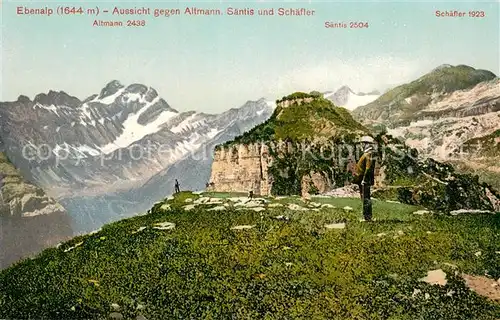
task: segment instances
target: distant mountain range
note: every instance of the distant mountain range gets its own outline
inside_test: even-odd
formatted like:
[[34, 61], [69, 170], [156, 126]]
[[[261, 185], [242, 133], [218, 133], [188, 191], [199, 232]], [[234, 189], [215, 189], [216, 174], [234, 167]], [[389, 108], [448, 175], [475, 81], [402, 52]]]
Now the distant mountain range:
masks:
[[[274, 110], [274, 102], [263, 99], [247, 102], [242, 106], [217, 115], [195, 112], [180, 112], [172, 108], [153, 88], [140, 84], [123, 85], [118, 81], [111, 81], [99, 92], [82, 101], [62, 91], [50, 91], [46, 94], [39, 94], [32, 100], [25, 96], [20, 96], [17, 101], [0, 103], [0, 136], [4, 143], [7, 156], [29, 181], [41, 187], [66, 206], [70, 207], [69, 211], [75, 222], [75, 231], [87, 231], [123, 214], [128, 215], [140, 212], [141, 208], [150, 208], [151, 202], [139, 207], [132, 204], [128, 192], [142, 195], [141, 188], [155, 182], [162, 183], [178, 177], [184, 188], [202, 188], [206, 182], [203, 175], [193, 175], [174, 169], [183, 166], [184, 161], [197, 155], [208, 162], [212, 154], [211, 145], [236, 136], [267, 119]], [[150, 194], [144, 198], [158, 200], [171, 193], [172, 188], [165, 186], [161, 190], [152, 185], [157, 197]], [[114, 196], [114, 210], [110, 211], [98, 205], [98, 199], [104, 196], [107, 200]], [[163, 176], [168, 171], [168, 178], [163, 179], [155, 176]], [[210, 173], [207, 165], [205, 177]]]
[[[406, 125], [413, 121], [431, 117], [429, 112], [435, 108], [432, 106], [445, 99], [455, 91], [471, 89], [478, 84], [485, 81], [490, 81], [496, 78], [496, 75], [489, 71], [477, 69], [464, 65], [453, 66], [446, 64], [438, 67], [428, 73], [413, 81], [396, 87], [388, 91], [368, 104], [359, 107], [352, 111], [355, 118], [365, 123], [374, 123], [383, 124], [390, 127], [396, 127], [402, 125]], [[434, 114], [434, 118], [439, 118], [441, 114]], [[440, 107], [442, 112], [445, 108], [442, 104]], [[450, 103], [449, 108], [454, 107]], [[484, 101], [478, 101], [479, 104]]]
[[452, 163], [463, 172], [469, 172], [477, 174], [484, 180], [500, 190], [500, 140], [497, 135], [500, 130], [500, 79], [490, 71], [477, 69], [463, 65], [453, 66], [445, 63], [410, 83], [403, 84], [388, 91], [369, 104], [357, 108], [352, 112], [355, 118], [376, 131], [386, 129], [393, 136], [403, 138], [408, 145], [418, 150], [422, 156]]

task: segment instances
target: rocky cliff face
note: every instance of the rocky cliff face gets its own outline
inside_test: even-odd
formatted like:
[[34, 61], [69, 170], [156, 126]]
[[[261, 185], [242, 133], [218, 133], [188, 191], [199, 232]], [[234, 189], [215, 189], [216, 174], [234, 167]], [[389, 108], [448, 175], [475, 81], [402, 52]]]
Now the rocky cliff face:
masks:
[[296, 92], [277, 101], [277, 108], [269, 120], [240, 136], [216, 148], [210, 179], [210, 190], [219, 191], [247, 192], [251, 190], [258, 195], [277, 195], [319, 193], [326, 192], [334, 186], [343, 185], [347, 179], [348, 158], [342, 159], [325, 158], [324, 154], [334, 155], [334, 150], [322, 150], [336, 146], [331, 143], [348, 144], [367, 133], [367, 129], [355, 121], [346, 109], [337, 107], [332, 102], [315, 92], [309, 93]]
[[251, 190], [257, 195], [269, 195], [272, 183], [268, 171], [271, 161], [269, 153], [269, 146], [257, 143], [246, 145], [240, 144], [215, 151], [210, 180], [210, 185], [209, 190], [224, 192], [247, 192]]
[[72, 235], [70, 219], [65, 209], [52, 198], [48, 197], [43, 190], [25, 181], [14, 166], [9, 162], [4, 153], [0, 152], [0, 268], [3, 268], [22, 258], [28, 257], [48, 247], [54, 246], [58, 243], [69, 239]]
[[[240, 144], [219, 148], [215, 151], [210, 180], [210, 186], [208, 190], [220, 192], [247, 192], [251, 190], [257, 195], [265, 196], [273, 194], [273, 183], [277, 180], [290, 177], [297, 168], [292, 167], [271, 169], [276, 160], [285, 162], [287, 158], [297, 157], [297, 153], [310, 147], [303, 144], [293, 144], [289, 142], [279, 141], [276, 143], [272, 142], [267, 144]], [[299, 180], [301, 195], [325, 193], [336, 187], [340, 187], [349, 182], [349, 175], [354, 174], [356, 160], [354, 151], [351, 157], [340, 163], [334, 159], [325, 159], [326, 165], [335, 168], [342, 167], [341, 171], [319, 170], [313, 166], [302, 175]], [[383, 172], [378, 162], [375, 169], [375, 185], [378, 186], [383, 183]]]
[[[423, 111], [414, 114], [414, 120], [404, 126], [397, 126], [388, 130], [391, 135], [402, 138], [411, 147], [417, 149], [422, 156], [455, 164], [463, 171], [478, 174], [485, 181], [500, 189], [500, 154], [497, 141], [492, 135], [500, 130], [500, 78], [488, 81], [482, 82], [470, 89], [456, 91], [444, 96], [438, 101], [428, 104]], [[490, 150], [486, 154], [480, 150]], [[480, 141], [481, 145], [477, 146]]]

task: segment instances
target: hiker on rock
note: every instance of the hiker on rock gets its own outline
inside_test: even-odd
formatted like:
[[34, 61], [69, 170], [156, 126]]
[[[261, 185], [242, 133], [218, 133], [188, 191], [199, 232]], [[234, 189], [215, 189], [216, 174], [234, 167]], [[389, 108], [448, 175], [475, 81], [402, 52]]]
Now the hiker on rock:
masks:
[[174, 189], [175, 187], [175, 192], [173, 193], [179, 193], [180, 191], [180, 187], [179, 183], [177, 179], [175, 179], [175, 184]]
[[360, 140], [363, 146], [363, 154], [359, 160], [356, 166], [356, 175], [354, 181], [354, 183], [358, 185], [360, 190], [360, 194], [363, 206], [363, 214], [365, 221], [371, 221], [372, 217], [372, 205], [370, 191], [371, 193], [371, 188], [374, 184], [374, 174], [376, 161], [374, 149], [374, 144], [375, 142], [373, 138], [368, 136], [363, 136]]

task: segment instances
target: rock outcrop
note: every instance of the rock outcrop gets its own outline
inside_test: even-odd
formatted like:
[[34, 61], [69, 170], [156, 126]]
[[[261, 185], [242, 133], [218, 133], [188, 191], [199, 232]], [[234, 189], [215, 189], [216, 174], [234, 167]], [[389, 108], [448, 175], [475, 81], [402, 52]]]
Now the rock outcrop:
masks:
[[257, 143], [246, 145], [240, 144], [226, 148], [222, 148], [215, 151], [210, 180], [210, 185], [209, 190], [224, 192], [247, 192], [251, 190], [258, 195], [269, 195], [272, 183], [268, 171], [271, 160], [269, 153], [269, 146]]
[[25, 181], [18, 171], [8, 160], [4, 154], [0, 152], [0, 253], [0, 268], [6, 267], [18, 260], [35, 254], [48, 247], [54, 246], [58, 243], [69, 239], [73, 234], [70, 223], [70, 219], [65, 209], [51, 197], [47, 196], [43, 190]]
[[275, 195], [323, 193], [336, 186], [343, 186], [348, 179], [349, 154], [336, 156], [336, 151], [343, 151], [335, 148], [341, 145], [353, 146], [352, 142], [369, 132], [362, 125], [355, 121], [345, 108], [337, 107], [330, 101], [317, 92], [305, 93], [297, 92], [276, 101], [277, 107], [270, 119], [233, 140], [216, 147], [209, 185], [209, 190], [223, 192], [247, 192], [251, 190], [258, 195]]
[[[291, 178], [298, 170], [296, 161], [291, 160], [291, 166], [279, 167], [272, 165], [297, 157], [297, 153], [310, 147], [303, 145], [297, 145], [280, 141], [276, 143], [271, 142], [267, 144], [256, 143], [247, 145], [241, 144], [218, 148], [215, 152], [208, 190], [219, 192], [246, 192], [253, 191], [255, 195], [265, 196], [273, 194], [273, 185], [277, 180]], [[327, 169], [320, 170], [313, 165], [297, 178], [300, 185], [300, 195], [313, 194], [323, 194], [337, 187], [342, 187], [350, 182], [355, 170], [355, 157], [354, 153], [344, 160], [326, 159]], [[375, 186], [383, 185], [383, 168], [378, 161], [375, 170]]]

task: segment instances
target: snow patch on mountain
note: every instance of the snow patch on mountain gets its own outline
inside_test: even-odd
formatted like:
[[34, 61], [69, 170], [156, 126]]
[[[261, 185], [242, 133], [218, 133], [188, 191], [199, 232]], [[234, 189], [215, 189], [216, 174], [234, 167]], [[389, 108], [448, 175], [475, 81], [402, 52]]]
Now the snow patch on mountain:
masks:
[[336, 91], [329, 91], [324, 93], [323, 97], [333, 102], [336, 106], [343, 107], [349, 110], [353, 110], [360, 106], [365, 105], [377, 99], [381, 95], [377, 92], [365, 93], [360, 92], [356, 93], [349, 86], [343, 86]]
[[196, 113], [192, 115], [183, 120], [182, 122], [175, 126], [170, 129], [171, 132], [176, 133], [182, 133], [182, 132], [191, 130], [195, 129], [200, 126], [206, 124], [206, 119], [201, 119], [197, 120], [198, 117], [199, 119], [199, 115], [200, 114]]
[[78, 159], [87, 158], [87, 154], [91, 156], [98, 156], [100, 153], [100, 151], [87, 145], [82, 145], [76, 146], [70, 145], [65, 142], [62, 145], [58, 144], [53, 148], [52, 152], [60, 159], [65, 159], [69, 158], [74, 159]]
[[[147, 102], [145, 106], [139, 110], [139, 112], [133, 114], [129, 114], [127, 118], [123, 123], [123, 132], [112, 142], [104, 146], [100, 147], [101, 151], [105, 154], [108, 154], [118, 149], [128, 147], [128, 146], [150, 134], [154, 133], [160, 130], [165, 122], [179, 114], [177, 112], [167, 111], [162, 111], [155, 120], [145, 125], [139, 124], [138, 119], [149, 107], [157, 103], [161, 99], [157, 96], [153, 101]], [[144, 98], [140, 96], [134, 96], [135, 100], [140, 100]]]
[[39, 108], [51, 111], [55, 113], [55, 114], [59, 116], [58, 112], [58, 108], [54, 105], [53, 104], [48, 106], [38, 103], [36, 103], [33, 107], [33, 109]]
[[117, 98], [127, 89], [124, 87], [115, 92], [115, 93], [108, 96], [104, 97], [100, 99], [96, 96], [92, 102], [99, 102], [103, 104], [111, 104], [115, 102], [116, 98]]
[[350, 96], [346, 104], [340, 106], [349, 110], [353, 110], [358, 107], [361, 106], [365, 105], [375, 100], [380, 96], [376, 95], [366, 95], [362, 96], [356, 95], [355, 94]]

